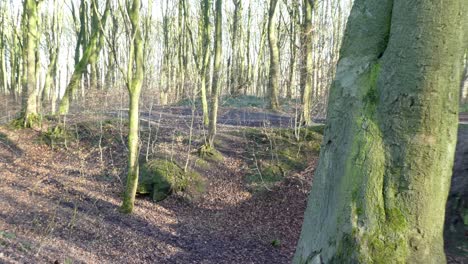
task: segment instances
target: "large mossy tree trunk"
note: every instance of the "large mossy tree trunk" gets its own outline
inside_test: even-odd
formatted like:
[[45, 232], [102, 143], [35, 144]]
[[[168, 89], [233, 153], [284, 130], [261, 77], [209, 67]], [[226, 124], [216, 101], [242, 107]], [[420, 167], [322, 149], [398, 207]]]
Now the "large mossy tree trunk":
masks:
[[129, 106], [129, 126], [128, 147], [129, 151], [128, 158], [128, 169], [126, 190], [124, 194], [123, 203], [121, 208], [123, 213], [132, 213], [134, 206], [135, 198], [138, 184], [139, 168], [139, 151], [138, 147], [139, 137], [139, 102], [144, 76], [144, 57], [143, 53], [144, 45], [144, 41], [142, 37], [140, 26], [140, 12], [141, 4], [140, 0], [134, 0], [128, 4], [129, 9], [127, 10], [131, 25], [131, 41], [129, 53], [129, 63], [126, 81], [130, 99]]
[[269, 108], [273, 110], [279, 110], [279, 92], [280, 72], [278, 39], [275, 20], [278, 8], [278, 0], [270, 0], [270, 3], [268, 15], [268, 36], [270, 52], [270, 59], [269, 82]]
[[384, 0], [380, 1], [356, 0], [349, 19], [334, 84], [331, 90], [327, 124], [318, 167], [309, 199], [301, 235], [293, 263], [444, 263], [443, 230], [445, 205], [448, 193], [453, 163], [458, 119], [457, 115], [459, 87], [462, 72], [463, 32], [467, 17], [464, 0], [440, 1], [426, 1]]
[[214, 47], [215, 51], [214, 64], [214, 70], [212, 80], [212, 95], [210, 117], [209, 124], [208, 143], [211, 148], [214, 148], [214, 140], [216, 133], [217, 121], [218, 107], [219, 103], [220, 83], [221, 71], [222, 49], [222, 0], [216, 0], [215, 4], [216, 6], [215, 29], [215, 42]]

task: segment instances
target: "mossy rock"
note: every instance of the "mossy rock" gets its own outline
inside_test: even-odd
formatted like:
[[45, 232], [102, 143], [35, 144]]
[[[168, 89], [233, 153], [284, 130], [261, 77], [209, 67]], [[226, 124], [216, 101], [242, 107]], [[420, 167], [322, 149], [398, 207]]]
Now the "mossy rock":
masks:
[[224, 158], [220, 152], [213, 148], [207, 145], [202, 145], [197, 151], [198, 154], [200, 158], [207, 161], [216, 162], [221, 162], [225, 159]]
[[177, 163], [164, 159], [156, 159], [146, 163], [141, 166], [139, 184], [137, 189], [137, 193], [142, 194], [149, 194], [155, 202], [161, 201], [163, 200], [173, 193], [177, 193], [182, 192], [193, 198], [194, 198], [204, 192], [204, 182], [201, 176], [195, 172], [185, 172]]
[[42, 133], [41, 137], [48, 145], [53, 147], [57, 145], [64, 145], [68, 144], [66, 143], [75, 139], [74, 134], [66, 129], [63, 125], [55, 125], [57, 126], [50, 127], [47, 131]]

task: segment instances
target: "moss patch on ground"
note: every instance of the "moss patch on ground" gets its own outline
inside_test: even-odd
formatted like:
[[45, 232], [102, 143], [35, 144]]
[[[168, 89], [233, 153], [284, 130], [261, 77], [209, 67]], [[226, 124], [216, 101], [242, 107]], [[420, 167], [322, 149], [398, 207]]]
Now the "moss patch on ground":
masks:
[[261, 129], [251, 128], [235, 133], [241, 133], [246, 138], [247, 142], [246, 146], [248, 154], [250, 166], [250, 173], [247, 173], [245, 179], [249, 187], [256, 191], [267, 190], [288, 176], [303, 171], [308, 165], [308, 158], [319, 154], [322, 137], [323, 128], [311, 127], [310, 128], [292, 129]]
[[142, 194], [149, 194], [155, 202], [161, 201], [163, 200], [173, 193], [182, 193], [191, 198], [195, 198], [204, 192], [205, 188], [203, 179], [198, 173], [191, 171], [186, 172], [176, 163], [172, 161], [163, 159], [155, 159], [140, 165], [140, 171], [139, 182], [137, 190], [137, 193]]
[[198, 156], [202, 159], [209, 162], [216, 162], [214, 163], [222, 162], [224, 159], [222, 154], [214, 148], [211, 147], [207, 145], [202, 145], [197, 151]]
[[67, 146], [68, 142], [73, 141], [76, 139], [76, 138], [73, 133], [69, 130], [65, 128], [65, 126], [59, 124], [54, 126], [49, 127], [46, 131], [41, 133], [41, 139], [47, 144], [52, 147], [61, 146]]
[[10, 128], [15, 129], [32, 128], [36, 127], [40, 127], [42, 123], [42, 116], [37, 114], [31, 114], [27, 117], [23, 115], [17, 118], [10, 122]]

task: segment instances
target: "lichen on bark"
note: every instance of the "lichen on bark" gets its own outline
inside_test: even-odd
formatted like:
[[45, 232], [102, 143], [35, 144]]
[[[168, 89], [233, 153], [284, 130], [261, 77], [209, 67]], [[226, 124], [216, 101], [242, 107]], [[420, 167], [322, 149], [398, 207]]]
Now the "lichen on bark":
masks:
[[300, 239], [293, 263], [445, 263], [442, 234], [443, 219], [453, 160], [456, 137], [458, 92], [462, 69], [463, 35], [464, 8], [461, 0], [456, 0], [443, 4], [439, 1], [413, 1], [411, 5], [402, 0], [369, 1], [356, 0], [348, 22], [336, 76], [330, 95], [327, 124], [318, 167], [311, 192]]

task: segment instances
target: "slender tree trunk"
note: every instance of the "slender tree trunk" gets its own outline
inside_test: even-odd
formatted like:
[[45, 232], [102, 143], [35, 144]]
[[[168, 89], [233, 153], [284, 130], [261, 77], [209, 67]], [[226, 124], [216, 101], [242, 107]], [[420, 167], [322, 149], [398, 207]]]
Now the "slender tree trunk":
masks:
[[[44, 86], [41, 97], [42, 101], [51, 101], [51, 92], [53, 81], [56, 80], [57, 74], [58, 58], [59, 50], [60, 42], [59, 44], [60, 37], [62, 17], [58, 14], [54, 14], [52, 19], [52, 23], [50, 28], [51, 32], [49, 34], [48, 44], [49, 46], [49, 63], [48, 68], [46, 74]], [[54, 0], [54, 8], [58, 8], [57, 0]]]
[[296, 56], [297, 52], [296, 41], [297, 37], [296, 30], [298, 22], [298, 4], [297, 0], [293, 0], [292, 6], [289, 11], [290, 15], [290, 26], [289, 30], [290, 38], [290, 56], [289, 69], [288, 84], [286, 88], [286, 95], [287, 99], [292, 99], [292, 91], [295, 85], [295, 81], [296, 61]]
[[[134, 206], [135, 199], [138, 182], [139, 170], [139, 151], [138, 147], [139, 137], [139, 102], [144, 76], [144, 55], [143, 53], [144, 41], [141, 34], [140, 25], [140, 11], [141, 5], [140, 0], [133, 0], [130, 8], [127, 12], [131, 21], [131, 33], [133, 37], [133, 41], [130, 46], [130, 57], [129, 64], [134, 65], [128, 67], [127, 85], [130, 99], [129, 112], [129, 128], [128, 145], [129, 153], [128, 166], [127, 183], [126, 190], [124, 194], [123, 202], [121, 210], [125, 213], [132, 213]], [[132, 72], [134, 67], [134, 73]]]
[[457, 133], [457, 122], [458, 92], [462, 69], [461, 65], [464, 23], [468, 17], [464, 0], [442, 1], [423, 1], [386, 0], [380, 1], [356, 0], [349, 19], [336, 76], [330, 96], [327, 124], [319, 163], [305, 215], [302, 232], [293, 263], [445, 263], [443, 232], [444, 214], [451, 176]]
[[11, 46], [10, 53], [10, 68], [11, 72], [10, 79], [10, 91], [15, 101], [15, 103], [18, 99], [20, 78], [21, 74], [20, 58], [21, 54], [18, 42], [18, 37], [15, 32], [12, 36]]
[[304, 20], [302, 26], [301, 42], [302, 54], [302, 63], [300, 79], [301, 89], [302, 110], [301, 117], [301, 122], [309, 126], [312, 122], [311, 114], [312, 80], [313, 67], [312, 34], [312, 25], [313, 3], [316, 0], [303, 0], [303, 14]]
[[209, 132], [208, 141], [209, 147], [214, 148], [214, 140], [216, 133], [218, 106], [220, 87], [221, 66], [222, 54], [222, 0], [216, 0], [216, 6], [215, 29], [215, 42], [214, 47], [215, 51], [214, 64], [214, 69], [212, 83], [212, 94], [211, 107], [209, 127]]
[[8, 78], [6, 70], [6, 55], [4, 42], [4, 38], [2, 32], [0, 32], [0, 82], [1, 90], [4, 94], [8, 94], [9, 90], [8, 85]]
[[210, 39], [211, 41], [210, 33], [211, 29], [210, 16], [210, 11], [212, 4], [212, 0], [202, 0], [201, 10], [203, 15], [201, 31], [202, 36], [201, 47], [201, 55], [200, 60], [201, 65], [200, 78], [200, 87], [202, 106], [204, 124], [207, 126], [209, 125], [209, 118], [207, 96], [207, 92], [206, 88], [207, 84], [207, 76], [209, 71], [210, 53]]
[[268, 18], [266, 15], [265, 17], [262, 28], [262, 32], [260, 38], [259, 45], [260, 45], [256, 63], [255, 66], [254, 72], [256, 75], [254, 86], [255, 92], [258, 97], [259, 95], [260, 97], [262, 88], [261, 81], [262, 74], [263, 68], [262, 70], [261, 64], [264, 56], [265, 42], [266, 37], [268, 29], [267, 30], [268, 24]]
[[464, 71], [461, 83], [460, 101], [463, 103], [468, 103], [468, 54], [465, 54], [464, 69]]
[[56, 48], [50, 49], [50, 54], [49, 58], [50, 60], [48, 68], [46, 74], [44, 86], [41, 97], [43, 101], [50, 100], [50, 92], [53, 79], [56, 74], [57, 69], [57, 65], [58, 47]]
[[240, 91], [239, 87], [241, 83], [240, 58], [242, 56], [240, 43], [241, 39], [240, 39], [242, 12], [242, 0], [233, 0], [234, 8], [232, 31], [231, 41], [232, 49], [231, 63], [230, 76], [229, 82], [230, 92], [232, 96], [238, 96]]
[[270, 0], [269, 12], [268, 21], [268, 36], [270, 51], [270, 60], [269, 83], [269, 108], [273, 110], [279, 110], [279, 89], [280, 75], [279, 54], [278, 41], [277, 36], [275, 19], [276, 17], [278, 2], [278, 0]]
[[[87, 72], [87, 68], [88, 64], [94, 64], [99, 56], [99, 53], [103, 46], [104, 38], [102, 30], [105, 25], [110, 12], [110, 0], [106, 0], [106, 7], [103, 15], [99, 23], [100, 25], [99, 27], [93, 28], [93, 32], [90, 39], [88, 44], [87, 44], [82, 56], [75, 68], [69, 83], [61, 100], [59, 108], [59, 114], [64, 115], [69, 112], [70, 102], [72, 96], [76, 90], [80, 87], [81, 83], [81, 76]], [[92, 0], [92, 5], [95, 5], [96, 0]], [[92, 12], [97, 12], [95, 7]]]

